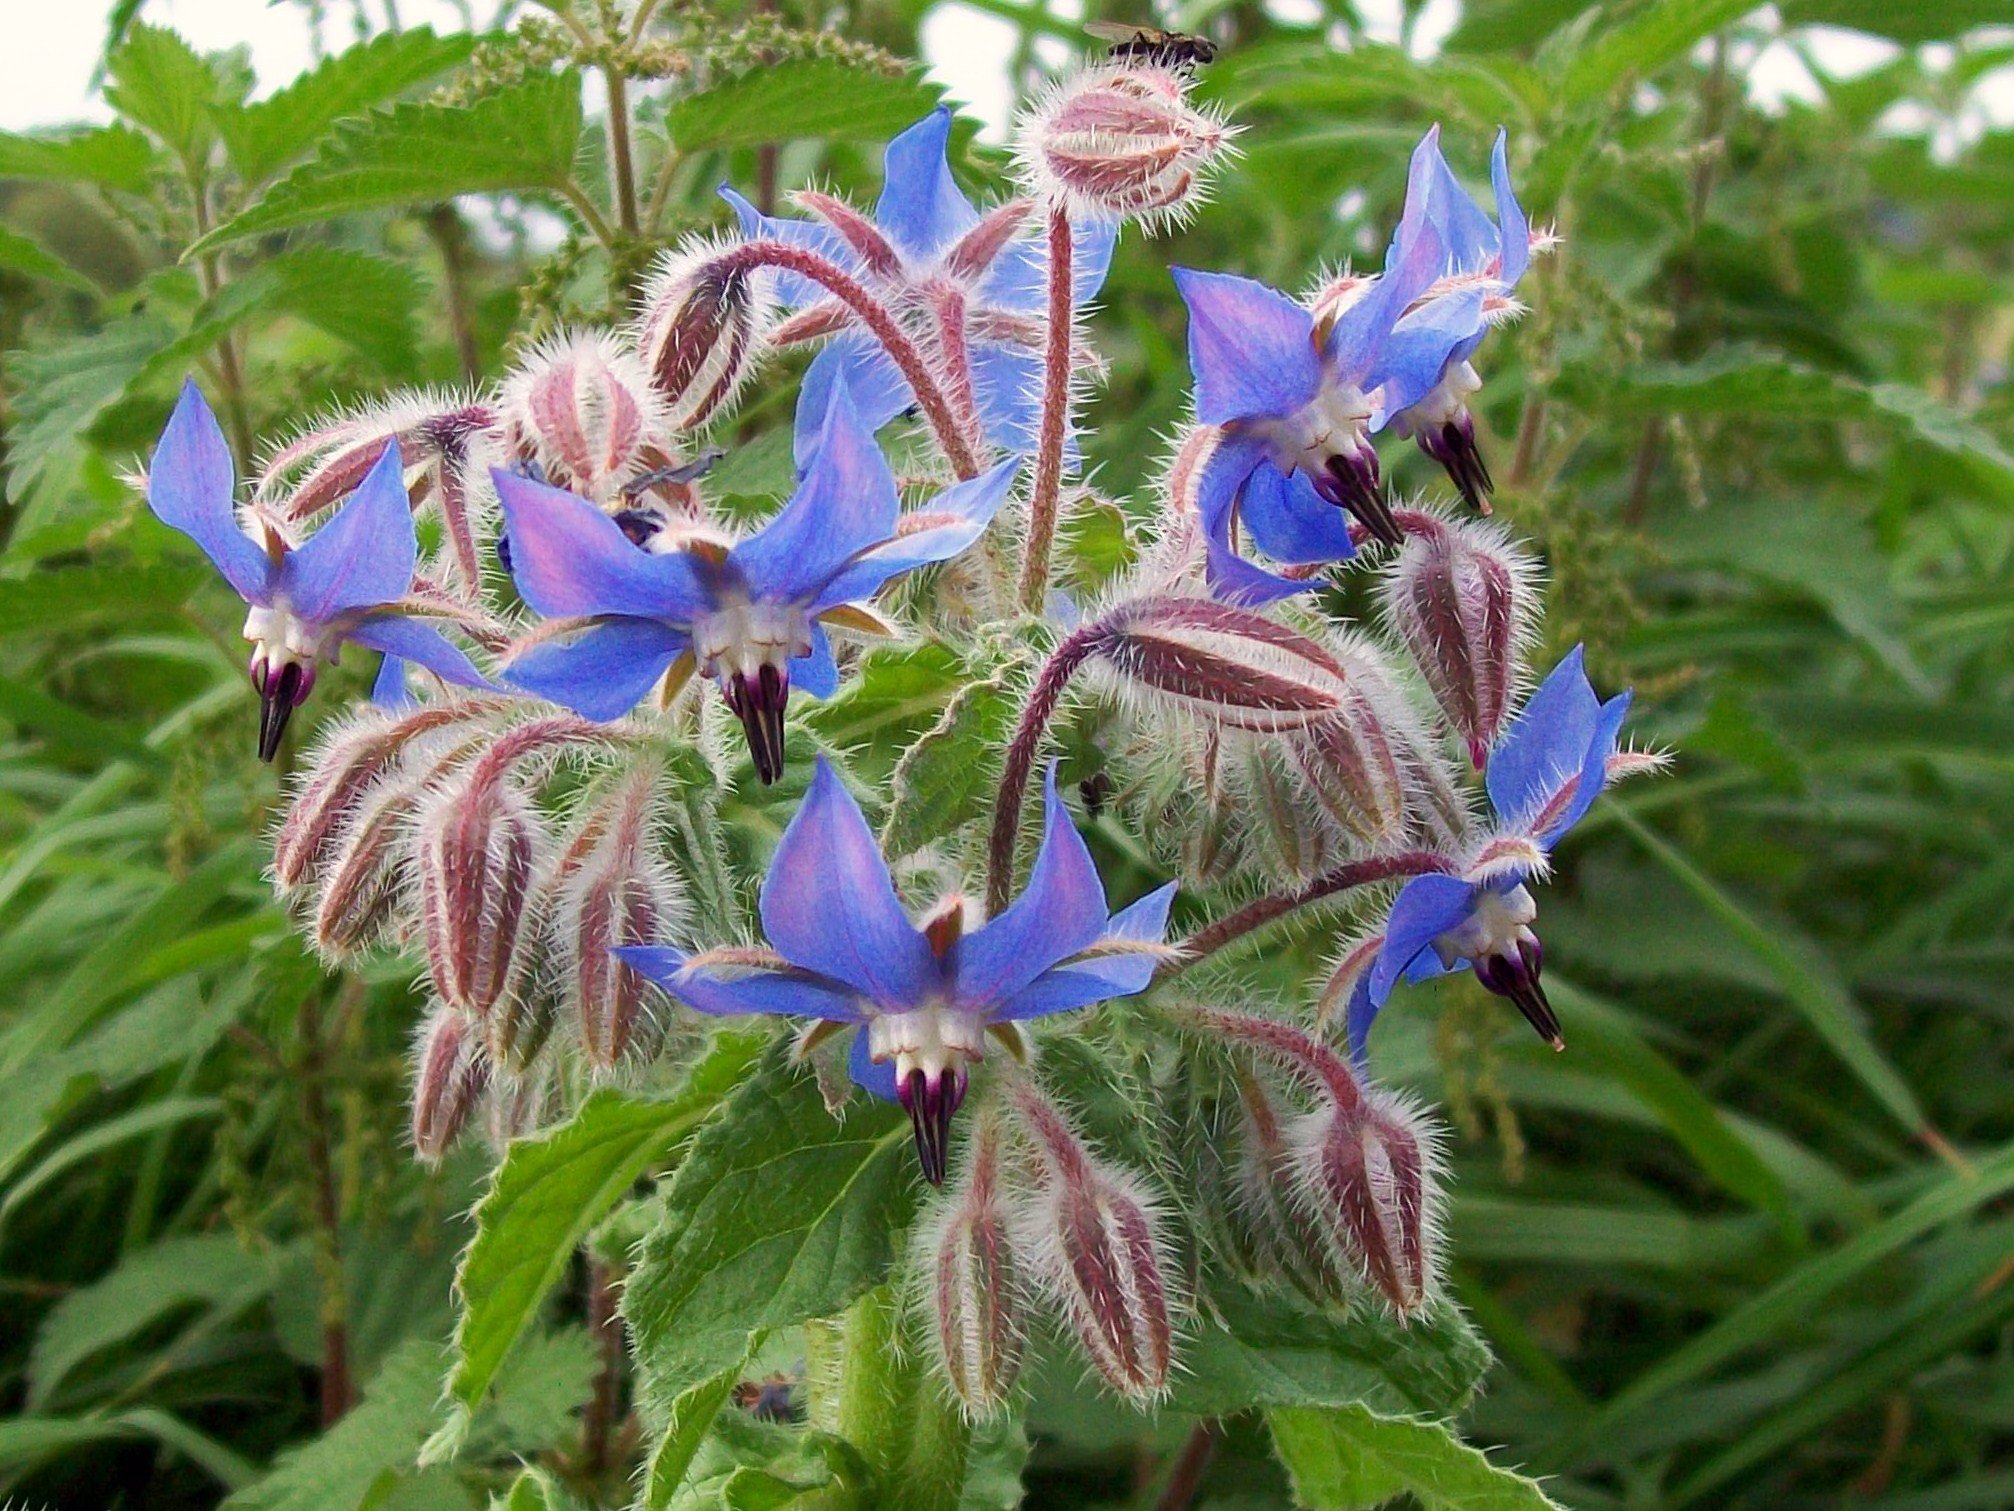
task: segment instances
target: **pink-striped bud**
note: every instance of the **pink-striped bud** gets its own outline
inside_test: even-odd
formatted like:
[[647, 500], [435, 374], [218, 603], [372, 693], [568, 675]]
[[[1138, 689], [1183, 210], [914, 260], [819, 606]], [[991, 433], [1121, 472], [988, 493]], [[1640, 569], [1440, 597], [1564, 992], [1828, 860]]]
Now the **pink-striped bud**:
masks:
[[678, 432], [694, 431], [725, 410], [753, 372], [764, 349], [771, 316], [770, 276], [737, 257], [740, 244], [701, 238], [666, 256], [646, 289], [632, 333], [634, 344], [664, 404], [669, 427]]
[[1411, 532], [1387, 576], [1385, 591], [1389, 615], [1451, 726], [1464, 742], [1475, 765], [1480, 769], [1505, 720], [1520, 659], [1532, 638], [1536, 609], [1535, 566], [1500, 527], [1475, 521], [1435, 521], [1433, 528]]
[[1033, 1257], [1035, 1278], [1059, 1305], [1089, 1360], [1112, 1388], [1135, 1401], [1150, 1402], [1166, 1390], [1173, 1354], [1174, 1332], [1170, 1294], [1153, 1205], [1134, 1178], [1102, 1163], [1078, 1140], [1058, 1110], [1024, 1081], [1015, 1088], [1015, 1104], [1034, 1139], [1043, 1165], [1042, 1181], [1025, 1212], [1021, 1248]]
[[484, 1134], [492, 1150], [501, 1158], [512, 1141], [540, 1127], [552, 1089], [545, 1075], [534, 1073], [505, 1078], [492, 1078], [483, 1099]]
[[521, 963], [517, 949], [536, 867], [541, 830], [530, 800], [487, 758], [433, 792], [419, 824], [417, 844], [421, 910], [428, 963], [435, 989], [445, 1002], [480, 1018], [488, 1015], [511, 993]]
[[415, 390], [393, 394], [370, 406], [313, 422], [267, 457], [254, 486], [254, 501], [275, 508], [287, 522], [304, 521], [340, 503], [354, 491], [390, 443], [396, 443], [406, 468], [430, 471], [464, 456], [474, 438], [497, 423], [496, 411], [486, 399], [460, 392]]
[[438, 1161], [456, 1139], [489, 1080], [490, 1070], [474, 1026], [466, 1016], [451, 1008], [440, 1008], [422, 1028], [416, 1047], [413, 1082], [411, 1135], [418, 1158], [430, 1163]]
[[1191, 77], [1184, 71], [1131, 59], [1088, 69], [1056, 86], [1022, 118], [1017, 145], [1017, 164], [1024, 182], [1039, 196], [1081, 218], [1112, 220], [1140, 219], [1151, 227], [1186, 219], [1202, 201], [1207, 175], [1224, 154], [1233, 132], [1219, 117], [1198, 108], [1187, 98]]
[[610, 332], [566, 332], [542, 344], [526, 358], [503, 386], [502, 409], [514, 453], [535, 459], [551, 482], [606, 506], [616, 502], [625, 484], [647, 469], [653, 448], [668, 430], [669, 416], [644, 364]]
[[424, 784], [404, 772], [370, 790], [350, 818], [325, 868], [313, 900], [311, 935], [319, 951], [335, 960], [373, 948], [390, 931], [399, 911], [407, 880], [406, 827]]
[[576, 1015], [583, 1048], [594, 1066], [608, 1070], [648, 1042], [655, 997], [647, 982], [612, 952], [620, 946], [659, 943], [683, 910], [675, 878], [651, 845], [649, 830], [656, 769], [641, 766], [591, 811], [559, 860], [553, 890], [551, 933], [565, 1001]]
[[1317, 642], [1255, 612], [1203, 598], [1151, 596], [1123, 607], [1106, 618], [1108, 632], [1097, 640], [1094, 655], [1117, 675], [1123, 689], [1154, 695], [1157, 700], [1225, 727], [1265, 733], [1308, 728], [1333, 717], [1345, 704], [1349, 691], [1347, 669]]
[[971, 1164], [963, 1184], [930, 1234], [928, 1264], [939, 1357], [947, 1378], [965, 1411], [973, 1417], [986, 1416], [1003, 1405], [1017, 1380], [1023, 1357], [1023, 1340], [1018, 1313], [1020, 1277], [1000, 1192], [1000, 1141], [998, 1124], [987, 1116], [975, 1131]]
[[1328, 716], [1292, 733], [1286, 752], [1315, 801], [1349, 841], [1371, 849], [1397, 842], [1406, 832], [1409, 814], [1408, 753], [1416, 742], [1416, 721], [1384, 658], [1366, 642], [1351, 639], [1331, 652], [1347, 680], [1347, 688]]

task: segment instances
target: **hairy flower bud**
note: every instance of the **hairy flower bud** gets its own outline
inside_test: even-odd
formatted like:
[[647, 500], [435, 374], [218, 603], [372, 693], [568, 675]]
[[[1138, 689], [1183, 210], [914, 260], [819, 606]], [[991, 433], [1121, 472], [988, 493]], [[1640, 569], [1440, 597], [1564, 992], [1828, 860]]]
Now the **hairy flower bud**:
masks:
[[1467, 746], [1472, 761], [1480, 769], [1507, 715], [1518, 662], [1532, 637], [1535, 614], [1534, 565], [1501, 528], [1476, 522], [1435, 521], [1432, 528], [1411, 532], [1385, 580], [1388, 613], [1448, 721]]
[[[417, 829], [420, 896], [428, 962], [435, 989], [446, 1003], [482, 1018], [491, 1013], [512, 991], [520, 964], [517, 948], [537, 861], [539, 823], [527, 796], [486, 761], [435, 791]], [[525, 1025], [518, 1023], [503, 1030], [512, 1038]]]
[[736, 257], [739, 243], [700, 238], [667, 255], [648, 284], [632, 332], [633, 342], [664, 404], [669, 426], [679, 433], [698, 429], [726, 408], [755, 369], [765, 345], [772, 310], [768, 274], [743, 265]]
[[422, 1028], [416, 1047], [413, 1084], [411, 1136], [418, 1156], [426, 1162], [437, 1162], [454, 1142], [489, 1080], [489, 1065], [481, 1049], [480, 1036], [468, 1018], [453, 1008], [439, 1008]]
[[1191, 78], [1184, 72], [1137, 59], [1090, 68], [1055, 87], [1022, 118], [1016, 150], [1022, 178], [1036, 194], [1084, 219], [1139, 219], [1152, 226], [1184, 220], [1202, 201], [1207, 174], [1225, 152], [1233, 131], [1219, 118], [1195, 107], [1187, 97]]
[[1153, 1205], [1133, 1178], [1098, 1161], [1073, 1134], [1059, 1111], [1025, 1082], [1015, 1088], [1016, 1105], [1038, 1144], [1044, 1176], [1025, 1216], [1024, 1249], [1035, 1257], [1035, 1277], [1060, 1306], [1090, 1361], [1113, 1389], [1135, 1401], [1150, 1402], [1166, 1389], [1173, 1351], [1172, 1309]]
[[1261, 614], [1202, 598], [1153, 596], [1138, 600], [1108, 617], [1110, 631], [1096, 643], [1096, 657], [1116, 674], [1123, 688], [1152, 694], [1171, 705], [1226, 727], [1266, 733], [1307, 728], [1327, 720], [1345, 706], [1348, 692], [1348, 671], [1322, 645]]
[[998, 1125], [989, 1116], [975, 1129], [972, 1160], [963, 1185], [929, 1234], [928, 1274], [940, 1359], [947, 1378], [966, 1413], [977, 1418], [1003, 1406], [1018, 1377], [1023, 1355], [1023, 1341], [1018, 1314], [1019, 1276], [1000, 1193], [1000, 1142]]
[[612, 334], [604, 332], [566, 332], [542, 344], [526, 358], [503, 386], [502, 410], [515, 454], [536, 460], [549, 481], [606, 506], [616, 502], [624, 485], [647, 469], [657, 455], [651, 450], [669, 427], [669, 415], [642, 362]]

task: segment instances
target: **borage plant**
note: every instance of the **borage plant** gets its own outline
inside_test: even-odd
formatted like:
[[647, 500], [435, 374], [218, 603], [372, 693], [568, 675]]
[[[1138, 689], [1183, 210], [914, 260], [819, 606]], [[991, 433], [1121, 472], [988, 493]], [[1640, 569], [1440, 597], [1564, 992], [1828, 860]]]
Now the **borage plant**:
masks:
[[[1601, 701], [1573, 652], [1540, 679], [1526, 667], [1541, 610], [1535, 561], [1489, 513], [1491, 480], [1467, 411], [1478, 349], [1537, 249], [1497, 139], [1490, 207], [1469, 197], [1428, 133], [1382, 271], [1325, 277], [1301, 300], [1227, 273], [1180, 270], [1196, 404], [1160, 490], [1125, 513], [1131, 567], [1089, 601], [1073, 601], [1056, 573], [1059, 527], [1079, 505], [1076, 407], [1099, 368], [1081, 324], [1121, 227], [1179, 224], [1232, 139], [1179, 60], [1136, 46], [1055, 85], [1018, 125], [1019, 192], [982, 210], [951, 177], [945, 111], [894, 139], [873, 213], [807, 189], [789, 218], [726, 192], [739, 226], [667, 254], [626, 327], [553, 336], [494, 388], [307, 421], [238, 500], [222, 432], [190, 388], [146, 478], [155, 513], [196, 540], [243, 597], [268, 759], [322, 665], [350, 646], [384, 653], [372, 703], [330, 722], [294, 784], [272, 871], [303, 932], [331, 963], [415, 948], [435, 999], [414, 1053], [412, 1142], [430, 1160], [477, 1123], [506, 1151], [462, 1275], [464, 1317], [443, 1456], [572, 1248], [584, 1236], [623, 1279], [656, 1505], [742, 1475], [859, 1504], [957, 1505], [975, 1453], [1007, 1453], [1029, 1395], [1070, 1391], [1072, 1360], [1133, 1406], [1202, 1418], [1266, 1406], [1290, 1469], [1305, 1470], [1309, 1437], [1407, 1417], [1419, 1452], [1495, 1476], [1440, 1426], [1476, 1385], [1485, 1356], [1444, 1289], [1436, 1126], [1372, 1079], [1371, 1025], [1397, 985], [1463, 967], [1562, 1047], [1542, 981], [1537, 898], [1552, 847], [1614, 779], [1657, 763], [1618, 745], [1627, 695]], [[760, 522], [715, 506], [702, 447], [772, 355], [819, 342], [797, 400], [793, 490]], [[1322, 921], [1332, 965], [1304, 982], [1242, 978], [1225, 952], [1290, 916]], [[1466, 502], [1394, 501], [1375, 449], [1383, 432], [1415, 437]], [[737, 1382], [779, 1365], [790, 1384], [767, 1409], [809, 1425], [762, 1425], [724, 1410]], [[892, 464], [876, 434], [907, 413], [922, 423]]]

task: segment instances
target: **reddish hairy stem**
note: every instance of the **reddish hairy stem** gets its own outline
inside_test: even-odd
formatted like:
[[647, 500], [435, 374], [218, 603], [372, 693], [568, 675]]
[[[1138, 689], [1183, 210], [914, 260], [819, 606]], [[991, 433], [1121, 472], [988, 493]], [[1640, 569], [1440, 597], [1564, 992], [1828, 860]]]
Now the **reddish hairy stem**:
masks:
[[1217, 1419], [1206, 1419], [1197, 1423], [1182, 1446], [1161, 1496], [1155, 1503], [1155, 1511], [1185, 1511], [1192, 1505], [1215, 1454], [1223, 1429]]
[[1073, 674], [1107, 641], [1111, 627], [1102, 619], [1079, 627], [1058, 644], [1039, 673], [1006, 752], [988, 849], [987, 904], [990, 915], [1005, 909], [1013, 879], [1013, 858], [1025, 791], [1043, 735]]
[[1044, 380], [1035, 479], [1031, 498], [1029, 530], [1019, 595], [1025, 608], [1040, 612], [1046, 593], [1059, 498], [1069, 407], [1073, 326], [1072, 275], [1072, 230], [1067, 215], [1059, 208], [1051, 211], [1048, 236], [1048, 301]]
[[1154, 981], [1165, 981], [1245, 935], [1307, 905], [1356, 887], [1422, 874], [1451, 872], [1453, 864], [1447, 857], [1431, 851], [1407, 851], [1348, 863], [1316, 876], [1299, 887], [1266, 895], [1211, 923], [1181, 943], [1182, 955], [1160, 966]]
[[779, 241], [760, 240], [747, 243], [723, 259], [723, 271], [728, 273], [765, 266], [782, 268], [813, 280], [846, 304], [876, 338], [902, 373], [930, 425], [937, 442], [960, 479], [976, 477], [981, 469], [966, 436], [962, 434], [944, 392], [931, 374], [922, 352], [886, 307], [866, 287], [826, 257]]

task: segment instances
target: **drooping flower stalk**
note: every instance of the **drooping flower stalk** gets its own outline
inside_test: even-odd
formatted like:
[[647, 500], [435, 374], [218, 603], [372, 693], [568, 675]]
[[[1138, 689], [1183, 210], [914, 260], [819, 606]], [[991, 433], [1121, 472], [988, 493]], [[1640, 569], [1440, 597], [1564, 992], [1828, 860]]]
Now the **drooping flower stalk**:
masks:
[[1071, 406], [1074, 321], [1071, 273], [1073, 233], [1067, 212], [1059, 205], [1051, 210], [1048, 229], [1047, 324], [1036, 468], [1030, 507], [1029, 528], [1020, 583], [1020, 599], [1024, 610], [1039, 612], [1046, 597]]

